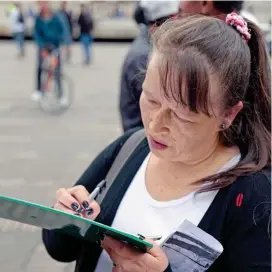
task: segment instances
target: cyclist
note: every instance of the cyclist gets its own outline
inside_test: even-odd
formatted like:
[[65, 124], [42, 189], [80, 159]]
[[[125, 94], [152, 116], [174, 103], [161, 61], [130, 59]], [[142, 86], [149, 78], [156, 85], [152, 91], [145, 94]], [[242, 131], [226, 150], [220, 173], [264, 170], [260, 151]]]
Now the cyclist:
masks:
[[[37, 77], [37, 89], [32, 95], [32, 100], [36, 101], [40, 100], [42, 96], [41, 80], [42, 66], [43, 59], [46, 55], [54, 50], [59, 50], [61, 43], [63, 35], [63, 26], [60, 20], [57, 15], [53, 14], [50, 5], [48, 1], [39, 1], [40, 9], [40, 13], [37, 17], [35, 23], [34, 34], [36, 42], [38, 46], [38, 54]], [[60, 51], [59, 51], [58, 58], [59, 58], [58, 62], [56, 75], [58, 83], [58, 97], [61, 103], [65, 103], [65, 101], [62, 101], [62, 94], [60, 77], [61, 73]]]

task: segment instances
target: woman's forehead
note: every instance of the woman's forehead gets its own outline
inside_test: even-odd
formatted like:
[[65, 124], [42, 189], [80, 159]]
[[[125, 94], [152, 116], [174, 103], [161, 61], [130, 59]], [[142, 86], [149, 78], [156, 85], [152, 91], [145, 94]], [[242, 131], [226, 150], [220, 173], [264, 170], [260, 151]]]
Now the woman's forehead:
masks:
[[157, 63], [156, 64], [156, 60], [153, 60], [153, 58], [151, 58], [147, 69], [145, 79], [143, 83], [143, 90], [145, 90], [151, 93], [152, 93], [157, 90], [155, 89], [162, 88], [162, 86], [160, 83], [160, 75]]
[[[204, 79], [202, 75], [202, 84], [196, 84], [197, 90], [190, 90], [190, 83], [201, 80], [190, 74], [185, 68], [183, 73], [179, 73], [175, 66], [170, 67], [169, 62], [167, 69], [164, 68], [165, 62], [161, 54], [154, 52], [151, 56], [147, 71], [145, 80], [143, 84], [143, 90], [152, 97], [155, 97], [165, 104], [167, 103], [172, 108], [180, 111], [181, 110], [188, 113], [192, 111], [192, 107], [188, 106], [191, 103], [190, 98], [190, 92], [197, 92], [195, 99], [195, 103], [197, 105], [197, 111], [203, 111], [202, 105], [206, 104], [208, 108], [218, 108], [219, 105], [223, 97], [223, 91], [220, 87], [219, 81], [217, 74], [209, 70]], [[206, 92], [206, 96], [202, 94]], [[165, 73], [168, 73], [167, 77]], [[167, 83], [168, 79], [170, 83]]]

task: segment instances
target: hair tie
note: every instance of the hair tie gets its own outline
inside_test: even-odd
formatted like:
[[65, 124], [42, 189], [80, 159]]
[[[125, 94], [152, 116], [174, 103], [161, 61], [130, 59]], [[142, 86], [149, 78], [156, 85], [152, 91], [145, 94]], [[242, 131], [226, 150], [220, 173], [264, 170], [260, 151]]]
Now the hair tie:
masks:
[[247, 25], [247, 23], [242, 16], [239, 15], [234, 12], [228, 14], [226, 18], [226, 23], [231, 26], [235, 28], [241, 35], [243, 39], [247, 42], [251, 37], [251, 35]]

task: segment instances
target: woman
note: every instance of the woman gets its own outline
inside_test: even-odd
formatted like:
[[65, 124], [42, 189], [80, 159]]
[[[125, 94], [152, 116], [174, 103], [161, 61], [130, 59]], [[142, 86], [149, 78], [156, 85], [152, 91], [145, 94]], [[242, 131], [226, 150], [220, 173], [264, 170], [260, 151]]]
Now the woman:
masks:
[[[162, 25], [153, 36], [153, 50], [145, 79], [140, 103], [145, 131], [147, 138], [138, 146], [121, 171], [100, 207], [95, 201], [89, 202], [88, 195], [100, 181], [104, 179], [122, 145], [134, 131], [130, 131], [106, 148], [93, 162], [73, 188], [57, 190], [57, 202], [54, 208], [70, 213], [78, 213], [83, 216], [131, 233], [140, 233], [146, 235], [162, 235], [162, 239], [149, 252], [142, 254], [119, 242], [105, 236], [101, 244], [103, 250], [97, 245], [90, 244], [47, 230], [43, 230], [43, 240], [48, 252], [54, 259], [64, 262], [77, 261], [77, 271], [94, 271], [98, 272], [117, 271], [127, 272], [198, 271], [207, 271], [207, 266], [203, 266], [199, 257], [189, 258], [176, 252], [174, 256], [160, 246], [186, 219], [219, 241], [225, 250], [209, 268], [209, 272], [239, 272], [243, 271], [266, 272], [270, 271], [270, 194], [271, 188], [269, 178], [270, 168], [270, 154], [271, 116], [269, 65], [263, 39], [258, 28], [252, 23], [247, 24], [241, 17], [235, 14], [229, 14], [225, 22], [215, 18], [198, 16], [169, 21]], [[197, 268], [191, 263], [197, 263]]]

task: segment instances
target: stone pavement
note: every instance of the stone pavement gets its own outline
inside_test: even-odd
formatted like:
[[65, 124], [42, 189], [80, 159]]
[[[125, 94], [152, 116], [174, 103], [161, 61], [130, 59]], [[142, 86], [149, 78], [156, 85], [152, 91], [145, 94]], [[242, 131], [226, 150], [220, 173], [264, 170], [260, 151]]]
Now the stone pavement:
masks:
[[[89, 67], [83, 67], [81, 63], [82, 59], [80, 45], [74, 45], [72, 64], [65, 66], [65, 72], [74, 80], [75, 88], [75, 100], [71, 109], [62, 116], [51, 116], [41, 112], [35, 103], [29, 100], [31, 93], [35, 88], [35, 73], [36, 51], [32, 43], [27, 44], [27, 55], [25, 59], [19, 61], [15, 56], [15, 47], [13, 43], [0, 41], [0, 82], [1, 86], [0, 95], [0, 194], [12, 196], [47, 205], [54, 203], [55, 192], [57, 188], [62, 187], [72, 186], [98, 152], [121, 133], [118, 111], [118, 92], [120, 68], [129, 44], [95, 44], [93, 64]], [[69, 272], [73, 271], [73, 265], [62, 264], [54, 261], [47, 255], [41, 241], [40, 229], [4, 220], [0, 220], [0, 272], [7, 272]]]

